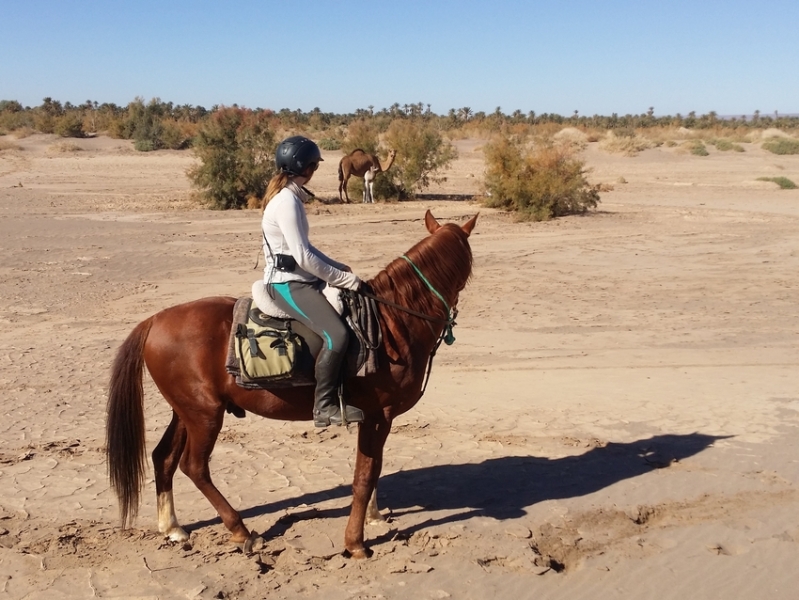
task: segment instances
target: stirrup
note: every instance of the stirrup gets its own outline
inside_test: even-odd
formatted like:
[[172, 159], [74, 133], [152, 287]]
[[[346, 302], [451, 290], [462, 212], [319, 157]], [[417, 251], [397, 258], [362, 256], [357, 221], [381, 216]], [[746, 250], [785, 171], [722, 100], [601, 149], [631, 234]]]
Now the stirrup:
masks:
[[339, 415], [343, 414], [344, 419], [339, 419], [338, 424], [360, 423], [364, 421], [364, 414], [362, 410], [354, 406], [348, 405], [344, 405], [344, 409]]
[[362, 410], [354, 406], [344, 404], [341, 398], [338, 405], [330, 405], [318, 410], [314, 410], [314, 425], [317, 427], [326, 427], [332, 425], [343, 425], [351, 423], [360, 423], [364, 421], [364, 414]]

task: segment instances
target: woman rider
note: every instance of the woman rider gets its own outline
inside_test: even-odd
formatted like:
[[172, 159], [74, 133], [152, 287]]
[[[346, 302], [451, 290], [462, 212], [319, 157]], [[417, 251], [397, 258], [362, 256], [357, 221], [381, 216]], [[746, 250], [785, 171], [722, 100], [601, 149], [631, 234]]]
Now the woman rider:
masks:
[[[343, 422], [338, 396], [340, 369], [348, 343], [348, 330], [338, 314], [321, 292], [325, 284], [355, 290], [359, 288], [361, 281], [347, 266], [328, 257], [311, 244], [308, 237], [309, 227], [303, 203], [308, 197], [303, 187], [312, 177], [322, 159], [319, 147], [310, 139], [300, 136], [294, 136], [281, 141], [276, 152], [277, 173], [270, 181], [265, 195], [262, 222], [263, 244], [266, 261], [264, 281], [268, 293], [278, 307], [311, 329], [322, 338], [323, 345], [315, 365], [316, 384], [313, 413], [315, 426], [322, 427]], [[345, 406], [345, 422], [363, 422], [363, 412], [354, 406]]]

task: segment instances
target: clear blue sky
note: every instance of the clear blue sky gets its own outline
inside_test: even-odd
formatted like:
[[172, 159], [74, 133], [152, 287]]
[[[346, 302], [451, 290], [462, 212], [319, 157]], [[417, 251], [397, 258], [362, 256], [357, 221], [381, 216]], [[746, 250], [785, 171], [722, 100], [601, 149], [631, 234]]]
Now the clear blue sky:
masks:
[[45, 96], [78, 104], [88, 99], [125, 105], [137, 96], [208, 107], [217, 104], [346, 112], [372, 105], [377, 110], [398, 103], [428, 102], [437, 114], [468, 105], [473, 111], [514, 110], [573, 114], [643, 113], [652, 105], [656, 114], [715, 111], [719, 114], [799, 113], [799, 1], [612, 0], [608, 1], [416, 0], [353, 2], [346, 0], [271, 1], [143, 0], [0, 0], [0, 98], [36, 107]]

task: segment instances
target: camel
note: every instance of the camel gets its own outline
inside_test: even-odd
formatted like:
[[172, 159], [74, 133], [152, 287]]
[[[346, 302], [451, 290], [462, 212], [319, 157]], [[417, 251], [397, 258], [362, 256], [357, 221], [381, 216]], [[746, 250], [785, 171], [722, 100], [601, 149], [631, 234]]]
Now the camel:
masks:
[[396, 150], [390, 150], [388, 154], [388, 159], [386, 164], [382, 165], [376, 155], [372, 154], [368, 154], [361, 149], [356, 149], [341, 159], [338, 170], [339, 184], [339, 197], [342, 202], [350, 202], [347, 190], [348, 179], [353, 175], [362, 178], [369, 172], [369, 194], [370, 198], [371, 195], [374, 177], [377, 173], [387, 171], [393, 163], [396, 156]]
[[373, 186], [374, 188], [374, 180], [379, 168], [373, 165], [368, 169], [364, 175], [363, 203], [374, 203]]

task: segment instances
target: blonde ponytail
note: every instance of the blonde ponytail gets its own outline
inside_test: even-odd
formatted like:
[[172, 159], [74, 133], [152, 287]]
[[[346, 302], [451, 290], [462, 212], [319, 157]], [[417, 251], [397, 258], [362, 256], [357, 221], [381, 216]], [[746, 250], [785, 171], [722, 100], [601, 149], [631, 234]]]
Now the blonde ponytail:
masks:
[[268, 202], [284, 188], [286, 187], [290, 179], [290, 174], [283, 172], [279, 172], [270, 179], [262, 204], [262, 212], [267, 207]]

